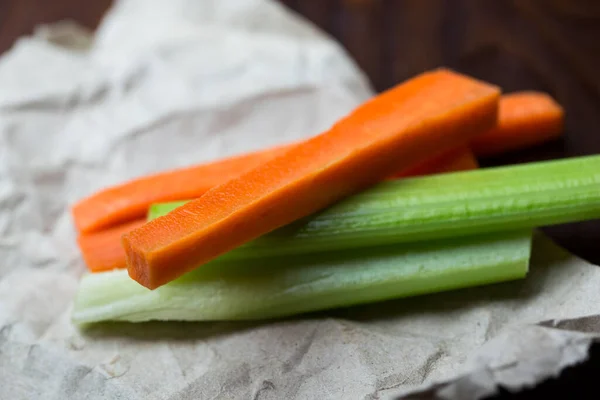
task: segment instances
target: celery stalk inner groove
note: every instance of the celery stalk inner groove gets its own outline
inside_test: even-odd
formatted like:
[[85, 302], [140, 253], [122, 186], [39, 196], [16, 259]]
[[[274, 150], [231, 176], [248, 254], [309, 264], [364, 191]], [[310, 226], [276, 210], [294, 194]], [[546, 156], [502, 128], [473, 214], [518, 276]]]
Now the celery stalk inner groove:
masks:
[[74, 323], [84, 324], [110, 320], [137, 322], [151, 320], [245, 320], [274, 318], [314, 311], [418, 295], [523, 278], [527, 274], [531, 245], [531, 231], [517, 231], [408, 244], [358, 249], [314, 255], [221, 262], [211, 262], [151, 292], [128, 277], [127, 271], [121, 270], [85, 275], [81, 281], [72, 316]]
[[[532, 228], [549, 225], [600, 218], [600, 156], [589, 156], [562, 160], [542, 162], [386, 182], [348, 198], [319, 213], [287, 225], [231, 251], [220, 257], [220, 260], [246, 259], [348, 249], [479, 234]], [[185, 202], [153, 204], [149, 216], [153, 218], [166, 214]]]

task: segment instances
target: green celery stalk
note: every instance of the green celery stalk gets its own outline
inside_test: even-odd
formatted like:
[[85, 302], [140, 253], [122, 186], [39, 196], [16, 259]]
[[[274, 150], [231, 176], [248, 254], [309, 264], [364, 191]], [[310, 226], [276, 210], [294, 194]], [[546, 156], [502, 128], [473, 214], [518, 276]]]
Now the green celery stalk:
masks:
[[149, 221], [164, 215], [183, 205], [190, 200], [184, 200], [186, 201], [181, 201], [162, 203], [158, 203], [152, 204], [149, 208], [147, 216], [147, 220]]
[[152, 320], [179, 320], [198, 321], [267, 319], [314, 311], [386, 300], [523, 278], [527, 274], [531, 245], [531, 231], [513, 232], [382, 247], [292, 257], [226, 262], [211, 262], [151, 292], [131, 279], [125, 270], [89, 274], [83, 277], [77, 295], [72, 316], [73, 323], [82, 324], [111, 320], [138, 322]]
[[[348, 198], [319, 213], [276, 230], [223, 255], [220, 260], [259, 258], [267, 256], [289, 256], [297, 254], [376, 246], [496, 232], [529, 229], [542, 226], [600, 218], [600, 156], [589, 156], [568, 159], [478, 170], [386, 182]], [[154, 204], [150, 209], [150, 216], [154, 218], [164, 215], [185, 202]]]

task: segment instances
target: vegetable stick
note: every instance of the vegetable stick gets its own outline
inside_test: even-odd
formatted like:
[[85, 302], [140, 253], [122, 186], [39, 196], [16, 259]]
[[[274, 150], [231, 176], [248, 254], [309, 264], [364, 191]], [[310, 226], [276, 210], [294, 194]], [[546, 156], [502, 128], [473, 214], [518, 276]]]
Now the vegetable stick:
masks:
[[[254, 168], [269, 159], [284, 152], [296, 143], [293, 143], [194, 166], [146, 176], [100, 191], [80, 201], [73, 206], [72, 211], [77, 229], [82, 233], [88, 233], [105, 229], [123, 222], [144, 217], [149, 206], [154, 203], [197, 198], [210, 189]], [[479, 156], [492, 155], [529, 146], [559, 136], [563, 129], [563, 110], [548, 95], [535, 92], [523, 92], [501, 96], [498, 125], [487, 133], [478, 136], [473, 143]], [[438, 172], [435, 159], [419, 167], [414, 167], [416, 172], [402, 171], [393, 177], [424, 175], [432, 171]], [[467, 156], [463, 154], [465, 165], [471, 168], [477, 164], [474, 159], [469, 161]], [[443, 159], [436, 162], [444, 163]], [[446, 156], [436, 156], [442, 159]], [[457, 167], [448, 170], [455, 171]]]
[[97, 232], [124, 222], [144, 217], [150, 204], [157, 202], [174, 201], [199, 197], [210, 189], [256, 167], [262, 163], [278, 154], [282, 154], [294, 144], [288, 144], [232, 157], [187, 168], [183, 168], [139, 178], [101, 191], [81, 200], [72, 207], [72, 213], [76, 227], [80, 233]]
[[531, 231], [482, 236], [362, 249], [306, 256], [250, 260], [225, 264], [211, 262], [153, 291], [148, 290], [129, 278], [125, 270], [85, 275], [81, 281], [76, 297], [72, 318], [77, 325], [112, 320], [139, 322], [151, 320], [255, 320], [286, 316], [313, 311], [342, 307], [500, 282], [523, 278], [527, 273], [531, 247]]
[[[93, 272], [100, 272], [112, 269], [120, 269], [126, 267], [125, 253], [121, 243], [121, 237], [130, 231], [146, 222], [146, 219], [142, 219], [115, 226], [99, 232], [95, 232], [79, 235], [78, 242], [88, 269]], [[468, 148], [461, 148], [450, 152], [444, 153], [444, 157], [438, 157], [420, 165], [418, 169], [414, 168], [413, 173], [421, 175], [459, 171], [477, 168], [476, 160]], [[182, 206], [186, 201], [181, 203]], [[409, 174], [401, 174], [406, 176]]]
[[328, 131], [303, 142], [245, 174], [210, 190], [201, 197], [188, 203], [167, 215], [152, 221], [123, 236], [129, 275], [147, 288], [154, 289], [238, 246], [277, 228], [321, 209], [338, 200], [388, 177], [400, 168], [406, 167], [425, 159], [431, 154], [451, 148], [494, 126], [496, 122], [499, 91], [496, 87], [444, 69], [420, 75], [372, 99], [336, 124]]
[[[325, 210], [272, 232], [222, 255], [219, 260], [237, 260], [277, 256], [284, 256], [400, 243], [523, 229], [600, 218], [600, 155], [493, 168], [384, 182], [377, 186], [341, 201]], [[154, 216], [170, 213], [182, 203], [153, 205], [149, 212]]]
[[146, 223], [146, 219], [140, 219], [118, 225], [102, 231], [79, 235], [77, 241], [85, 263], [89, 270], [95, 272], [100, 272], [115, 269], [121, 269], [126, 267], [125, 253], [121, 243], [121, 237], [126, 233]]
[[525, 148], [557, 138], [563, 134], [564, 126], [564, 112], [561, 106], [545, 93], [533, 92], [519, 92], [502, 96], [499, 105], [498, 125], [486, 133], [475, 138], [472, 142], [472, 148], [477, 156], [483, 157], [496, 155], [506, 152]]
[[[289, 144], [244, 154], [191, 167], [146, 176], [98, 192], [80, 201], [73, 206], [72, 212], [76, 227], [81, 234], [88, 234], [102, 231], [145, 216], [150, 205], [155, 203], [197, 198], [212, 188], [244, 173], [290, 148], [294, 144]], [[399, 173], [393, 177], [413, 176], [470, 169], [476, 164], [474, 158], [466, 154], [457, 154], [458, 150], [452, 150], [443, 157], [434, 157], [429, 161], [423, 162], [414, 173], [408, 172]], [[474, 165], [468, 158], [473, 158]]]

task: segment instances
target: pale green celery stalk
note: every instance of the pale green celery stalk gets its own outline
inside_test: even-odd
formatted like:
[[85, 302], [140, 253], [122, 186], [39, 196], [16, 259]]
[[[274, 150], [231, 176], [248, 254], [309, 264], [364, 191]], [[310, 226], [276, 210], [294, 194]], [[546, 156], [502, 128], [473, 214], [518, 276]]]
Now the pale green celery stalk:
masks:
[[[220, 260], [244, 259], [277, 256], [365, 247], [523, 229], [600, 218], [600, 155], [495, 168], [386, 182], [373, 188], [350, 197], [319, 213], [276, 230], [223, 255]], [[164, 214], [183, 204], [179, 202], [154, 205], [149, 211], [153, 218]]]
[[247, 320], [279, 317], [314, 311], [386, 300], [523, 278], [527, 274], [531, 245], [531, 231], [513, 232], [382, 247], [292, 257], [212, 263], [208, 263], [176, 280], [151, 291], [129, 278], [126, 269], [83, 276], [76, 299], [72, 319], [77, 325], [110, 320], [137, 322], [151, 320]]

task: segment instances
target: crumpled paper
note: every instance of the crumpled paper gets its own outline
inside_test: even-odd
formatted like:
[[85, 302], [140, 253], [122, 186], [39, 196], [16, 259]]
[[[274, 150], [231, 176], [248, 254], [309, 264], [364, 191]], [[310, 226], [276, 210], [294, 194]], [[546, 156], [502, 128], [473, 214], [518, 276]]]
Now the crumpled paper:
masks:
[[536, 235], [530, 275], [521, 281], [259, 323], [174, 323], [104, 324], [81, 332], [69, 322], [72, 302], [84, 266], [77, 248], [68, 205], [98, 189], [137, 176], [315, 135], [373, 94], [367, 81], [340, 46], [275, 2], [260, 0], [120, 0], [108, 14], [95, 35], [69, 22], [38, 29], [35, 36], [19, 40], [11, 51], [0, 58], [0, 344], [0, 398], [23, 399], [342, 399], [417, 398], [423, 393], [449, 399], [475, 399], [493, 393], [498, 384], [515, 390], [557, 374], [563, 367], [585, 360], [588, 348], [600, 331], [600, 269], [568, 254], [541, 235]]

